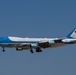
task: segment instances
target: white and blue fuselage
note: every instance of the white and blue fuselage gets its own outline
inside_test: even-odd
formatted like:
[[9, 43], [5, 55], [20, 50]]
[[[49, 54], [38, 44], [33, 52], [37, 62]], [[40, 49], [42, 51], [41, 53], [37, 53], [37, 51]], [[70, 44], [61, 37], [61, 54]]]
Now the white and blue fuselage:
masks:
[[0, 45], [3, 49], [4, 52], [5, 50], [4, 49], [5, 47], [16, 48], [17, 51], [22, 50], [30, 50], [31, 52], [32, 53], [33, 53], [33, 49], [36, 49], [36, 52], [42, 52], [42, 50], [40, 49], [45, 48], [51, 48], [63, 46], [70, 44], [72, 44], [76, 43], [76, 29], [74, 29], [67, 37], [63, 38], [26, 38], [14, 37], [8, 36], [0, 37]]

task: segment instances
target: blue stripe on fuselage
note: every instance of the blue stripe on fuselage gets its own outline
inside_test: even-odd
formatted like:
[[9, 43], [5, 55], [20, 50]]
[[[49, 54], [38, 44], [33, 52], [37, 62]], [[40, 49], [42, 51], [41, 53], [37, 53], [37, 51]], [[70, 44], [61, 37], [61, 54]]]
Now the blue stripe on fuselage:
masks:
[[62, 42], [62, 44], [75, 44], [76, 42]]
[[5, 37], [0, 37], [0, 43], [38, 43], [38, 41], [14, 41], [10, 40], [8, 36], [3, 36]]

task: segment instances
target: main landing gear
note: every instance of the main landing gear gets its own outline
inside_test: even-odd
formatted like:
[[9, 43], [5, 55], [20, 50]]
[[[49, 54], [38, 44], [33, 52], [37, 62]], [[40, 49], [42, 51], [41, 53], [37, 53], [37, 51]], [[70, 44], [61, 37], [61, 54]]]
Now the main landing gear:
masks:
[[32, 53], [34, 53], [34, 51], [32, 50], [29, 51]]
[[35, 52], [33, 51], [32, 48], [30, 44], [30, 52], [33, 53]]
[[[37, 53], [42, 52], [41, 48], [38, 47], [34, 49], [36, 49], [36, 52], [39, 52]], [[31, 45], [30, 46], [30, 52], [33, 53], [34, 53], [34, 52]]]
[[[40, 53], [38, 52], [42, 52], [42, 50], [38, 48], [37, 47], [36, 52]], [[35, 53], [34, 52], [31, 48], [30, 51], [31, 53]]]

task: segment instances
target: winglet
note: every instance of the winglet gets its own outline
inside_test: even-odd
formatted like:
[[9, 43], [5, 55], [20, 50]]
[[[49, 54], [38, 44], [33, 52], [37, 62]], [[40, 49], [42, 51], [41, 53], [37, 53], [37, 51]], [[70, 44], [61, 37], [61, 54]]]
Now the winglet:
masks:
[[76, 28], [66, 36], [68, 37], [66, 38], [76, 38]]

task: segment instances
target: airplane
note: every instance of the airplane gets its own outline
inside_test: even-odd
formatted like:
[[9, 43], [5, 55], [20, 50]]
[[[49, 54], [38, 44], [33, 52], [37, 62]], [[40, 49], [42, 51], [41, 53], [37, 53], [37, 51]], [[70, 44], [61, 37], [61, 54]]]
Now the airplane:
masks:
[[42, 52], [42, 49], [49, 48], [54, 48], [64, 46], [71, 44], [75, 44], [76, 42], [76, 27], [74, 30], [65, 37], [63, 38], [26, 38], [28, 37], [24, 38], [16, 37], [6, 36], [0, 37], [0, 47], [2, 47], [2, 51], [5, 52], [5, 48], [16, 48], [17, 51], [29, 50], [31, 53], [34, 53], [33, 48], [35, 51], [36, 52]]

